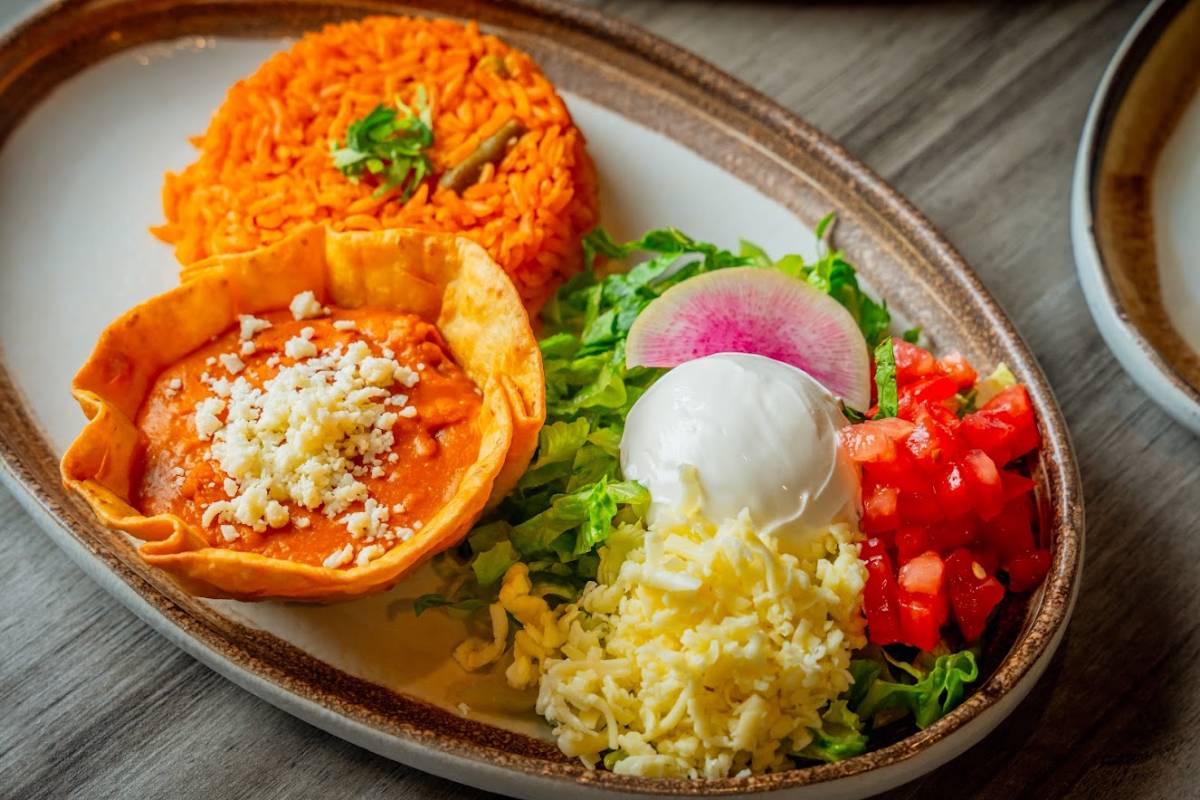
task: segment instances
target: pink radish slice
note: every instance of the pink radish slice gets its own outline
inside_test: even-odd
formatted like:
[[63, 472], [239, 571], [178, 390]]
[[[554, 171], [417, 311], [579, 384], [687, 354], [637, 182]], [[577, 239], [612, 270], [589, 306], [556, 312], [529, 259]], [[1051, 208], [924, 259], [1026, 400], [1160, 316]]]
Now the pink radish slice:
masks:
[[632, 326], [626, 343], [626, 359], [629, 366], [670, 367], [716, 353], [745, 353], [765, 356], [802, 369], [851, 407], [864, 411], [870, 404], [870, 359], [866, 342], [850, 313], [834, 299], [800, 280], [774, 270], [751, 267], [736, 267], [698, 275], [669, 289], [642, 311]]

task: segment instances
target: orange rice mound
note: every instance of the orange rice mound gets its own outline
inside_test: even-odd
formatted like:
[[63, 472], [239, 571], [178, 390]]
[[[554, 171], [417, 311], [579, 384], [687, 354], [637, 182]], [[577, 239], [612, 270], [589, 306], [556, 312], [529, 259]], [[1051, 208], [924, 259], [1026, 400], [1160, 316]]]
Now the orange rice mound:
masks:
[[[596, 223], [595, 175], [584, 141], [557, 92], [528, 55], [469, 25], [448, 20], [381, 16], [335, 25], [305, 36], [289, 50], [272, 56], [253, 75], [233, 85], [203, 136], [192, 139], [201, 156], [180, 174], [166, 173], [162, 194], [166, 223], [151, 231], [173, 247], [184, 266], [212, 255], [242, 252], [280, 240], [290, 229], [307, 222], [322, 222], [339, 231], [403, 227], [462, 234], [479, 243], [507, 271], [531, 310], [544, 301], [560, 281], [581, 267], [580, 236]], [[412, 107], [419, 85], [424, 85], [433, 117], [434, 143], [429, 152], [435, 173], [403, 204], [394, 190], [375, 198], [376, 183], [366, 179], [355, 186], [331, 164], [330, 140], [344, 141], [348, 126], [382, 103], [392, 104], [397, 97]], [[460, 193], [436, 186], [441, 172], [457, 164], [513, 117], [526, 131], [498, 163], [485, 165], [476, 183]]]

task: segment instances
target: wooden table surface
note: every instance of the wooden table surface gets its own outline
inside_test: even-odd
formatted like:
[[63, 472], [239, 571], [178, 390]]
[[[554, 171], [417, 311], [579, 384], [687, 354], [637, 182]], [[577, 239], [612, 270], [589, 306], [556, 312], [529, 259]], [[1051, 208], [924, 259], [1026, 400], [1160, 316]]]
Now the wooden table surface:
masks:
[[[1071, 428], [1085, 485], [1088, 523], [1085, 581], [1069, 631], [1048, 673], [1014, 715], [974, 749], [931, 775], [893, 792], [889, 797], [1185, 798], [1200, 794], [1200, 518], [1200, 441], [1169, 420], [1122, 372], [1097, 333], [1076, 282], [1068, 234], [1069, 180], [1085, 110], [1107, 59], [1139, 10], [1140, 2], [741, 3], [601, 1], [594, 4], [689, 48], [780, 101], [846, 145], [915, 202], [964, 254], [1018, 324], [1052, 381]], [[0, 494], [0, 797], [275, 797], [438, 798], [480, 794], [370, 754], [300, 722], [239, 689], [171, 646], [96, 586], [43, 536], [11, 497]], [[0, 0], [0, 18], [29, 1]]]

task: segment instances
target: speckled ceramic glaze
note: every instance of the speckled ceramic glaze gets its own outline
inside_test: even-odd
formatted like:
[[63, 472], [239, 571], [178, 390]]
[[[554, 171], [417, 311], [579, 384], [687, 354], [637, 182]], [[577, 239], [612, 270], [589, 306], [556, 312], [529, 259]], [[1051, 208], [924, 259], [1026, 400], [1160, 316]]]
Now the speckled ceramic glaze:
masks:
[[[370, 0], [341, 2], [295, 0], [250, 4], [220, 0], [78, 0], [31, 19], [0, 44], [0, 328], [0, 455], [3, 476], [47, 532], [84, 570], [166, 637], [220, 673], [279, 707], [370, 750], [457, 781], [517, 796], [541, 798], [764, 794], [801, 798], [859, 798], [913, 779], [971, 746], [1012, 711], [1042, 674], [1063, 633], [1081, 577], [1084, 510], [1067, 430], [1044, 377], [1016, 331], [951, 246], [901, 197], [834, 143], [777, 105], [703, 62], [637, 29], [578, 8], [536, 1], [488, 3], [453, 0], [398, 5]], [[961, 707], [931, 727], [881, 749], [840, 763], [751, 778], [688, 782], [644, 780], [584, 770], [527, 727], [453, 712], [431, 700], [422, 676], [377, 672], [372, 663], [347, 661], [343, 640], [323, 635], [355, 624], [352, 615], [280, 604], [209, 603], [190, 597], [142, 563], [129, 541], [98, 526], [84, 505], [59, 486], [56, 456], [84, 420], [68, 399], [67, 382], [102, 326], [130, 303], [168, 287], [176, 277], [168, 250], [150, 239], [144, 227], [157, 221], [157, 184], [163, 170], [187, 163], [186, 134], [199, 131], [227, 85], [289, 37], [332, 20], [386, 12], [469, 17], [533, 55], [563, 92], [598, 164], [605, 224], [624, 235], [671, 223], [728, 246], [743, 234], [775, 252], [812, 247], [810, 228], [831, 209], [839, 215], [834, 239], [903, 318], [919, 321], [939, 348], [957, 348], [982, 367], [1005, 361], [1029, 388], [1045, 440], [1035, 467], [1043, 526], [1055, 557], [1048, 581], [1025, 605], [1009, 607], [1007, 631], [985, 655], [988, 673]], [[387, 638], [387, 596], [361, 609], [376, 624], [360, 638]], [[62, 160], [53, 153], [71, 153], [73, 192], [47, 177]], [[97, 126], [89, 138], [69, 122], [82, 117]], [[127, 129], [123, 107], [146, 116]]]
[[1072, 237], [1081, 286], [1100, 331], [1120, 362], [1147, 394], [1182, 423], [1200, 434], [1200, 224], [1200, 97], [1200, 4], [1171, 0], [1151, 2], [1118, 49], [1099, 86], [1085, 126], [1077, 160], [1072, 199]]

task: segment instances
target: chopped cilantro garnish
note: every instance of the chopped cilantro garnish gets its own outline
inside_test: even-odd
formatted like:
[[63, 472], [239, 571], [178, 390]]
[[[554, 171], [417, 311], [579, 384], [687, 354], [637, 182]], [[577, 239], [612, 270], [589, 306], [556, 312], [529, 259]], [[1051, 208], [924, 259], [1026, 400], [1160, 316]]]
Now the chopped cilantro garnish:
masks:
[[415, 112], [397, 98], [394, 108], [381, 104], [368, 114], [348, 127], [345, 145], [331, 141], [331, 157], [334, 166], [355, 184], [365, 175], [373, 176], [381, 180], [374, 196], [381, 196], [394, 188], [398, 189], [400, 201], [408, 200], [433, 169], [427, 151], [433, 144], [432, 121], [424, 87], [418, 85], [415, 102]]

